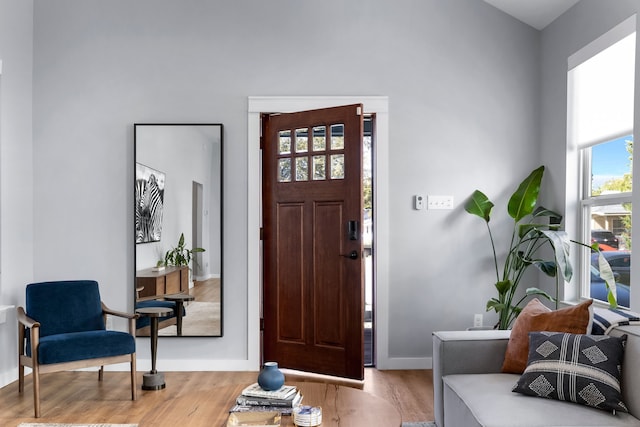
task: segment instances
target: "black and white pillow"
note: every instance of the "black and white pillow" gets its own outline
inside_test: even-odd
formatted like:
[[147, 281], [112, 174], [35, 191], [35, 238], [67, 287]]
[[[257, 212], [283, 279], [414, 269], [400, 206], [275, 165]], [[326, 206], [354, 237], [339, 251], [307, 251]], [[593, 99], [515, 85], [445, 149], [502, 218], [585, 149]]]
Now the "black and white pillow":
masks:
[[529, 353], [527, 367], [512, 391], [533, 396], [573, 402], [609, 411], [618, 411], [629, 412], [622, 399], [620, 384], [622, 365], [626, 335], [620, 338], [604, 335], [585, 335], [555, 332], [530, 332]]

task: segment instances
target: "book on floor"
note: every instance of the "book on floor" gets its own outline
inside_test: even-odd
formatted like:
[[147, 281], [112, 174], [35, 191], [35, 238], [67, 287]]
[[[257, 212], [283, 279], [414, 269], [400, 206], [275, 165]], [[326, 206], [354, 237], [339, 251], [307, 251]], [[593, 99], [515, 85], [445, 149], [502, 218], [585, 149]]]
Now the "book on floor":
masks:
[[279, 390], [270, 391], [262, 389], [258, 383], [254, 383], [247, 387], [242, 391], [242, 395], [247, 396], [254, 397], [258, 397], [280, 399], [286, 399], [294, 395], [297, 391], [297, 387], [290, 385], [283, 385]]
[[293, 407], [299, 404], [302, 399], [302, 394], [297, 390], [294, 394], [290, 395], [286, 398], [261, 397], [249, 396], [242, 394], [237, 397], [236, 402], [238, 405], [251, 406], [261, 406], [284, 407]]
[[291, 407], [284, 407], [262, 406], [238, 405], [236, 404], [229, 409], [229, 413], [257, 412], [277, 412], [284, 416], [291, 416], [293, 408]]
[[228, 418], [227, 427], [243, 426], [264, 427], [275, 427], [281, 425], [281, 414], [277, 412], [253, 412], [245, 413], [240, 412], [236, 413], [231, 413]]

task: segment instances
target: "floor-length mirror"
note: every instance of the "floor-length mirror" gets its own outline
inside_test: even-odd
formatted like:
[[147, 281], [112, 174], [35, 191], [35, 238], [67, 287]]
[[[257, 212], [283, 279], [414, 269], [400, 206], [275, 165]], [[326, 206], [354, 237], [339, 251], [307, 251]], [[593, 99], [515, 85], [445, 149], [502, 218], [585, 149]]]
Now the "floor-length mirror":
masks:
[[[222, 311], [223, 307], [222, 276], [222, 166], [223, 124], [134, 124], [135, 167], [135, 284], [134, 288], [136, 310], [142, 307], [161, 307], [167, 309], [165, 315], [159, 318], [158, 336], [223, 336]], [[142, 315], [137, 321], [135, 333], [139, 336], [150, 336], [150, 317]]]

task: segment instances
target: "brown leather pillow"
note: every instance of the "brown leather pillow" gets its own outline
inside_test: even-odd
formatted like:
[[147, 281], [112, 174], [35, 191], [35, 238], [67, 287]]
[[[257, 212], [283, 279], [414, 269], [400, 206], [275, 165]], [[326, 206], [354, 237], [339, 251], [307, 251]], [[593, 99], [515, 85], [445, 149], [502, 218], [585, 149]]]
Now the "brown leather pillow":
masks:
[[542, 304], [538, 299], [534, 297], [524, 308], [515, 321], [511, 332], [501, 372], [522, 374], [526, 367], [529, 349], [529, 332], [549, 331], [556, 332], [564, 332], [576, 334], [585, 334], [590, 320], [590, 314], [589, 310], [592, 300], [585, 301], [577, 305], [560, 309], [553, 311]]

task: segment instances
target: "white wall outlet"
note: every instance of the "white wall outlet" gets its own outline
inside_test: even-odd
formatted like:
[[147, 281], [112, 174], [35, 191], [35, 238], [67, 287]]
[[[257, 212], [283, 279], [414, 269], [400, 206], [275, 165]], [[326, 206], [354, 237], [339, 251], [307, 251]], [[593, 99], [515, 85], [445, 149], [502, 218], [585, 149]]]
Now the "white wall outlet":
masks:
[[415, 195], [414, 198], [414, 209], [416, 210], [420, 210], [424, 209], [424, 204], [425, 200], [424, 196], [420, 195]]
[[473, 326], [476, 327], [482, 327], [483, 325], [483, 314], [475, 314], [474, 317], [474, 322]]
[[453, 196], [428, 195], [427, 198], [427, 209], [432, 210], [438, 209], [447, 210], [453, 209], [454, 200]]

